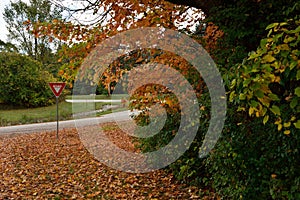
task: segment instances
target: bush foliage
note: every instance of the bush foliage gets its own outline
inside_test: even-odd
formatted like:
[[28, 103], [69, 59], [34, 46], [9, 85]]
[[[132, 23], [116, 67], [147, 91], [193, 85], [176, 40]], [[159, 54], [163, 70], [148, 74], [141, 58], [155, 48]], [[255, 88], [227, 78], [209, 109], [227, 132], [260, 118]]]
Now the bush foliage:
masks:
[[48, 82], [53, 81], [52, 75], [42, 69], [42, 65], [38, 62], [33, 60], [26, 56], [15, 53], [8, 53], [0, 52], [0, 77], [1, 81], [0, 88], [1, 94], [0, 98], [3, 103], [8, 104], [25, 107], [35, 107], [48, 105], [54, 102], [52, 97], [53, 95], [50, 89], [49, 90]]
[[[206, 109], [202, 110], [201, 123], [197, 136], [188, 151], [169, 167], [177, 178], [185, 182], [197, 184], [200, 186], [209, 185], [225, 199], [300, 199], [300, 156], [299, 152], [300, 142], [299, 128], [300, 106], [299, 102], [300, 78], [300, 21], [291, 20], [283, 23], [273, 23], [266, 28], [269, 32], [268, 37], [261, 40], [259, 48], [255, 52], [251, 52], [243, 62], [225, 74], [228, 91], [229, 106], [227, 118], [222, 137], [208, 157], [203, 159], [199, 158], [198, 153], [210, 119], [210, 112]], [[156, 149], [167, 144], [170, 140], [174, 131], [180, 122], [172, 119], [178, 118], [178, 112], [173, 112], [167, 109], [168, 119], [161, 133], [155, 139], [140, 140], [140, 147], [145, 151]], [[198, 96], [203, 108], [210, 108], [208, 90], [202, 90], [203, 94]], [[138, 118], [139, 123], [146, 125], [145, 117]]]
[[268, 26], [269, 33], [267, 37], [261, 40], [260, 45], [256, 51], [250, 53], [243, 63], [238, 65], [235, 72], [230, 75], [231, 82], [229, 99], [230, 105], [224, 136], [211, 156], [207, 161], [212, 177], [213, 186], [225, 197], [231, 198], [258, 199], [300, 199], [300, 158], [299, 154], [300, 138], [299, 134], [300, 128], [299, 124], [300, 110], [299, 98], [300, 74], [300, 21], [291, 20], [283, 23], [275, 23]]
[[231, 87], [233, 90], [230, 94], [230, 101], [235, 103], [238, 107], [238, 111], [244, 111], [248, 112], [250, 116], [262, 117], [264, 125], [270, 120], [278, 126], [278, 131], [284, 131], [284, 134], [289, 135], [291, 129], [295, 128], [300, 129], [300, 68], [300, 20], [280, 23], [275, 23], [268, 26], [269, 32], [268, 37], [261, 40], [260, 45], [256, 52], [252, 52], [244, 63], [238, 66], [235, 74], [236, 76], [232, 81]]

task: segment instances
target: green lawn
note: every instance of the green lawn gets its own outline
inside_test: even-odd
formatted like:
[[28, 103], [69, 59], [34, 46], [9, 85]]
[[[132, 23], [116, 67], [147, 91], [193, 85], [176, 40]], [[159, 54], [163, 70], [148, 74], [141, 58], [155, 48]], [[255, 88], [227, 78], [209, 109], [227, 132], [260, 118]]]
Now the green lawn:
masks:
[[[3, 126], [21, 124], [32, 123], [39, 122], [52, 121], [56, 120], [56, 105], [51, 105], [53, 106], [36, 108], [25, 109], [27, 108], [21, 109], [22, 108], [14, 109], [13, 108], [9, 109], [1, 110], [0, 113], [0, 125]], [[60, 117], [62, 119], [68, 119], [71, 117], [72, 111], [72, 104], [64, 102], [59, 103]]]
[[[55, 121], [56, 119], [56, 104], [47, 107], [33, 108], [28, 109], [24, 108], [8, 108], [4, 105], [0, 106], [0, 126], [5, 126], [21, 124]], [[72, 107], [72, 103], [67, 102], [63, 101], [59, 103], [59, 116], [60, 120], [72, 119], [73, 110]], [[76, 112], [85, 112], [90, 111], [97, 110], [101, 109], [103, 105], [111, 103], [78, 103], [75, 104], [76, 108]], [[109, 99], [109, 97], [102, 95], [97, 95], [96, 97], [86, 96], [79, 96], [75, 99]], [[111, 111], [106, 111], [100, 114], [106, 114]], [[67, 99], [72, 99], [72, 97], [68, 95]], [[122, 94], [118, 97], [122, 98]], [[115, 95], [112, 99], [116, 99]], [[117, 102], [113, 104], [118, 104]]]

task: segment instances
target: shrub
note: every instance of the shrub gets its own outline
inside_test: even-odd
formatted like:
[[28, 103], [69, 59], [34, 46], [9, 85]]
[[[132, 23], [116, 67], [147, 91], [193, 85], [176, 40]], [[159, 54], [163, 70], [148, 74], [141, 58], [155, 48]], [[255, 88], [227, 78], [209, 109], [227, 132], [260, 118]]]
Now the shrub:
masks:
[[226, 199], [300, 199], [300, 193], [300, 137], [299, 133], [300, 129], [300, 81], [300, 21], [292, 21], [271, 24], [267, 28], [269, 32], [267, 38], [261, 40], [260, 45], [256, 52], [251, 52], [242, 64], [238, 65], [235, 73], [231, 74], [230, 97], [230, 103], [226, 125], [223, 136], [212, 154], [207, 160], [207, 166], [211, 174], [213, 187]]
[[52, 75], [42, 69], [42, 65], [38, 62], [33, 60], [27, 56], [14, 53], [8, 53], [0, 52], [0, 77], [1, 81], [0, 88], [1, 94], [0, 99], [6, 104], [10, 104], [19, 106], [30, 107], [35, 107], [48, 105], [54, 102], [52, 98], [53, 95], [50, 89], [49, 90], [48, 82], [53, 81]]

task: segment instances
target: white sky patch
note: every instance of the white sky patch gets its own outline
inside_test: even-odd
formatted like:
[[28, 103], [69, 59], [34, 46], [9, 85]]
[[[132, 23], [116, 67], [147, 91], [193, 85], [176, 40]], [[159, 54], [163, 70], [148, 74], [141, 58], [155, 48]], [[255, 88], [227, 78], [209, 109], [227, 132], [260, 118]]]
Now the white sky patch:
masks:
[[205, 19], [204, 15], [205, 14], [197, 9], [193, 8], [192, 8], [190, 8], [183, 14], [186, 15], [184, 22], [181, 22], [175, 21], [175, 25], [179, 28], [177, 29], [182, 29], [186, 28], [190, 30], [191, 31], [195, 31], [197, 26], [198, 26], [200, 21]]
[[8, 32], [5, 26], [6, 26], [6, 24], [3, 17], [4, 9], [7, 6], [5, 5], [9, 5], [10, 1], [11, 0], [4, 0], [0, 1], [0, 13], [1, 11], [0, 16], [0, 39], [3, 41], [7, 41], [7, 36]]
[[[99, 19], [99, 14], [105, 12], [104, 7], [99, 7], [98, 14], [93, 15], [93, 10], [81, 11], [74, 13], [73, 14], [72, 10], [79, 9], [86, 7], [88, 4], [89, 3], [85, 0], [50, 0], [52, 3], [69, 9], [69, 11], [70, 12], [66, 11], [63, 13], [63, 17], [77, 24], [86, 25], [92, 24], [96, 23]], [[97, 1], [98, 0], [90, 0], [89, 2], [93, 3]]]
[[[0, 39], [5, 42], [7, 42], [7, 36], [9, 33], [6, 27], [6, 21], [5, 23], [3, 16], [5, 6], [6, 8], [10, 3], [10, 1], [15, 2], [19, 1], [17, 0], [1, 0], [0, 3]], [[29, 4], [29, 0], [20, 0], [22, 1], [28, 4]]]
[[[190, 8], [182, 15], [186, 15], [184, 22], [177, 22], [175, 20], [175, 25], [180, 29], [188, 28], [191, 31], [195, 31], [196, 26], [199, 24], [199, 21], [204, 19], [204, 13], [194, 8]], [[86, 25], [87, 24], [91, 24], [95, 23], [99, 19], [99, 15], [100, 15], [105, 12], [104, 7], [100, 8], [97, 13], [97, 14], [94, 15], [92, 10], [83, 12], [78, 12], [72, 16], [69, 20]], [[87, 5], [87, 1], [85, 0], [52, 0], [50, 1], [58, 5], [61, 5], [70, 9], [76, 9], [83, 8]], [[136, 13], [135, 21], [136, 20], [140, 19], [145, 15], [142, 13]], [[107, 20], [111, 20], [112, 16], [109, 16]], [[97, 0], [90, 0], [91, 3], [93, 3]], [[105, 21], [104, 24], [102, 25], [105, 25]]]

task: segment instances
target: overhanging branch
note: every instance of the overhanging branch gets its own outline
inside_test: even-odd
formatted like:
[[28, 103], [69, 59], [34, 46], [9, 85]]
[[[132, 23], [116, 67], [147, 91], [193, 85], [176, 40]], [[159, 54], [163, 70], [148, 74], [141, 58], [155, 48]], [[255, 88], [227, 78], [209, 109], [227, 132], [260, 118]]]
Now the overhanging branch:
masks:
[[[201, 9], [207, 16], [209, 13], [209, 11], [212, 6], [216, 5], [217, 2], [213, 0], [192, 0], [188, 1], [176, 0], [165, 0], [167, 1], [174, 4], [186, 6], [193, 7], [199, 9]], [[220, 2], [219, 0], [218, 2]]]

